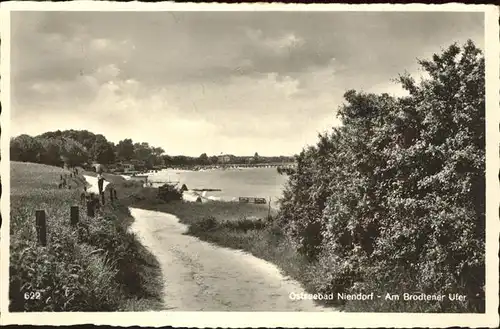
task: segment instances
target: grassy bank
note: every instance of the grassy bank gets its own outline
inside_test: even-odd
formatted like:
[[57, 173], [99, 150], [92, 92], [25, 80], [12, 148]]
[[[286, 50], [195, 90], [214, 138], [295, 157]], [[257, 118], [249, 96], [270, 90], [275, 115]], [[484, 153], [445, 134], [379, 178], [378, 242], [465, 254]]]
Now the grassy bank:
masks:
[[[36, 164], [11, 162], [11, 219], [10, 230], [11, 238], [10, 281], [10, 311], [126, 311], [160, 309], [161, 274], [157, 261], [138, 241], [135, 236], [127, 231], [130, 224], [133, 220], [125, 204], [118, 201], [113, 204], [107, 203], [95, 218], [87, 218], [85, 206], [80, 201], [80, 195], [86, 182], [82, 176], [69, 179], [68, 183], [72, 189], [59, 189], [57, 185], [60, 175], [68, 172], [60, 168]], [[43, 247], [37, 244], [35, 221], [35, 210], [45, 210], [47, 221], [47, 246]], [[80, 220], [76, 228], [70, 225], [70, 206], [79, 206]], [[124, 195], [126, 190], [117, 177], [115, 184], [119, 194]]]

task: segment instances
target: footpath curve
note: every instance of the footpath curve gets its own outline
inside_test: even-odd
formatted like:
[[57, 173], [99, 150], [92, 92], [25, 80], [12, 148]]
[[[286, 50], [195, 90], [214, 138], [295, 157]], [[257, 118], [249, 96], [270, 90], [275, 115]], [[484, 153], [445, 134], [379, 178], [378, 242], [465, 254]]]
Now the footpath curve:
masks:
[[299, 294], [305, 292], [297, 282], [283, 277], [277, 267], [270, 263], [243, 252], [231, 249], [219, 247], [184, 234], [188, 227], [180, 222], [176, 216], [160, 212], [130, 208], [131, 213], [135, 220], [130, 229], [137, 234], [142, 243], [156, 256], [161, 265], [164, 281], [164, 300], [166, 309], [186, 311], [334, 311], [314, 304], [312, 300], [295, 300], [288, 297], [292, 293]]
[[[220, 247], [184, 234], [187, 230], [187, 226], [179, 222], [178, 218], [172, 214], [134, 208], [129, 208], [134, 220], [130, 228], [131, 232], [135, 233], [141, 243], [153, 253], [160, 263], [164, 283], [163, 298], [165, 310], [194, 311], [337, 311], [332, 308], [325, 308], [316, 304], [311, 300], [297, 300], [290, 298], [290, 294], [306, 293], [297, 281], [283, 277], [276, 266], [268, 262], [241, 251]], [[83, 175], [90, 185], [88, 191], [97, 193], [97, 177]], [[105, 181], [104, 188], [109, 183]]]

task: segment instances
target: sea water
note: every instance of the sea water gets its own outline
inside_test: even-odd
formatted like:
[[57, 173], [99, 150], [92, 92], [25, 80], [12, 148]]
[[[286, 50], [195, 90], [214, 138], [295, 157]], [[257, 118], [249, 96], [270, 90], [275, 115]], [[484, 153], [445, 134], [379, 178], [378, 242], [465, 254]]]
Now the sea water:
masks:
[[271, 199], [271, 203], [275, 208], [277, 200], [282, 196], [282, 191], [287, 179], [287, 175], [280, 175], [275, 168], [248, 168], [236, 169], [214, 169], [194, 171], [166, 169], [153, 173], [148, 174], [149, 181], [156, 182], [152, 186], [158, 186], [166, 182], [179, 182], [180, 186], [184, 183], [190, 189], [221, 189], [221, 191], [210, 191], [205, 193], [205, 196], [214, 199], [219, 199], [225, 201], [232, 201], [236, 200], [240, 197], [254, 197]]

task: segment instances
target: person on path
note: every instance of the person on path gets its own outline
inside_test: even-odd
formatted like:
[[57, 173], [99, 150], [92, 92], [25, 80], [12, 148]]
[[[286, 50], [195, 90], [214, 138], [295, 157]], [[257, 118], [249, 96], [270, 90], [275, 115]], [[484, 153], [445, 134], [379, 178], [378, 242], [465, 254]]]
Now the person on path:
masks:
[[103, 195], [101, 194], [105, 191], [103, 191], [103, 185], [105, 178], [104, 180], [103, 174], [104, 170], [103, 166], [99, 164], [96, 168], [96, 172], [98, 173], [98, 183], [99, 195]]
[[98, 184], [99, 194], [102, 195], [103, 191], [103, 184], [105, 179], [104, 178], [101, 172], [100, 174], [99, 172], [98, 177]]

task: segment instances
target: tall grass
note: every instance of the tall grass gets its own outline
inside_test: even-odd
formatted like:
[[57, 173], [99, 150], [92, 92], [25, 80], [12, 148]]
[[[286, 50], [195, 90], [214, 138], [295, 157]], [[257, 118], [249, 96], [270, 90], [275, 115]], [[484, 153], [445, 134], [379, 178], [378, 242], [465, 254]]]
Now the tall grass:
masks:
[[[59, 168], [36, 164], [12, 162], [11, 167], [11, 221], [10, 230], [11, 238], [10, 273], [10, 311], [104, 311], [156, 309], [161, 308], [161, 284], [159, 265], [156, 260], [138, 241], [135, 236], [127, 231], [132, 219], [126, 207], [119, 203], [107, 204], [95, 218], [86, 218], [86, 208], [78, 202], [86, 180], [79, 176], [70, 180], [71, 189], [59, 189], [57, 185], [60, 175], [68, 172]], [[37, 244], [34, 216], [37, 209], [45, 209], [47, 221], [47, 247], [42, 247]], [[80, 220], [76, 228], [70, 225], [70, 206], [80, 206]]]

